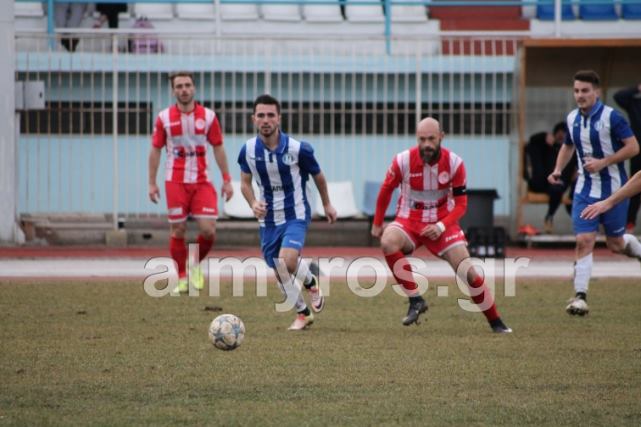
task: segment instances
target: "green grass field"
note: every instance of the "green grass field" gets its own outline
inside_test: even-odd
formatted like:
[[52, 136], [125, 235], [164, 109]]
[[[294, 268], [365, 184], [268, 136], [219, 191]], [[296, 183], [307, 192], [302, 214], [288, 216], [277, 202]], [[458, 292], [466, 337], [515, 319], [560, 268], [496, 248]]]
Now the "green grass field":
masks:
[[[357, 298], [343, 284], [334, 284], [326, 308], [309, 331], [287, 332], [294, 315], [274, 312], [278, 291], [271, 286], [269, 297], [257, 298], [253, 286], [245, 288], [245, 297], [232, 297], [226, 288], [222, 297], [148, 297], [139, 283], [74, 282], [70, 283], [4, 283], [0, 285], [0, 425], [261, 425], [295, 426], [306, 425], [629, 425], [641, 425], [641, 286], [633, 281], [593, 280], [590, 294], [591, 314], [585, 318], [571, 318], [562, 309], [571, 292], [571, 283], [545, 280], [518, 283], [516, 298], [498, 297], [499, 309], [515, 333], [508, 336], [493, 336], [482, 315], [464, 312], [457, 307], [458, 292], [451, 283], [449, 298], [437, 298], [433, 288], [429, 290], [430, 311], [421, 326], [404, 327], [399, 323], [408, 305], [390, 289], [373, 299]], [[247, 331], [243, 346], [232, 352], [217, 351], [207, 340], [208, 323], [219, 313], [203, 310], [207, 306], [218, 306], [243, 318]]]

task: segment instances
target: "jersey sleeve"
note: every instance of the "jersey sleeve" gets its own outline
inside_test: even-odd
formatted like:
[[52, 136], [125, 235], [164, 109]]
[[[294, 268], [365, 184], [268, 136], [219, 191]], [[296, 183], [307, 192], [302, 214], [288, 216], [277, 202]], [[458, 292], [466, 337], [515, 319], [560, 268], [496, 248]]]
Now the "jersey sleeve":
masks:
[[243, 145], [243, 146], [240, 151], [237, 162], [239, 164], [240, 168], [243, 173], [251, 174], [251, 169], [250, 169], [246, 159], [246, 145]]
[[456, 188], [465, 187], [466, 185], [466, 171], [465, 166], [463, 162], [461, 162], [452, 179], [452, 187], [454, 191], [456, 197]]
[[574, 145], [574, 144], [571, 133], [573, 128], [573, 123], [572, 125], [566, 117], [565, 125], [566, 123], [566, 135], [565, 139], [563, 143], [566, 145]]
[[223, 144], [223, 137], [218, 118], [218, 116], [214, 116], [214, 118], [207, 135], [207, 139], [209, 143], [213, 146], [218, 146]]
[[164, 127], [163, 123], [160, 117], [157, 117], [155, 124], [154, 129], [152, 136], [152, 146], [156, 148], [161, 148], [165, 146], [167, 141], [167, 136]]
[[385, 179], [379, 191], [376, 203], [376, 207], [373, 224], [377, 226], [383, 225], [385, 213], [390, 202], [393, 192], [402, 180], [402, 173], [395, 157], [387, 171]]
[[301, 142], [299, 154], [299, 166], [301, 170], [306, 171], [312, 175], [316, 175], [321, 172], [320, 166], [315, 158], [313, 148], [310, 144], [305, 142]]
[[453, 210], [448, 213], [445, 217], [440, 220], [445, 227], [455, 224], [465, 215], [467, 208], [466, 179], [466, 172], [464, 163], [461, 163], [454, 175], [451, 182], [454, 201], [455, 202]]
[[611, 114], [610, 122], [611, 126], [611, 132], [615, 139], [620, 141], [630, 137], [634, 135], [629, 125], [623, 116], [617, 111], [613, 110]]

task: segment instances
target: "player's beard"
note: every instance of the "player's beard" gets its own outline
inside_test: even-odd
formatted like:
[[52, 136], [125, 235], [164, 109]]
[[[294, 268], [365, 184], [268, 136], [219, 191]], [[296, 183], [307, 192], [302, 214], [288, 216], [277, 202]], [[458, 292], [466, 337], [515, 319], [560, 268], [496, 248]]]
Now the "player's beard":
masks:
[[183, 95], [179, 95], [178, 99], [178, 103], [182, 104], [180, 105], [186, 106], [190, 104], [193, 100], [194, 99], [193, 95], [189, 94], [185, 94], [183, 97]]
[[425, 163], [429, 163], [436, 159], [438, 159], [440, 155], [441, 150], [440, 143], [435, 149], [428, 148], [428, 147], [424, 148], [420, 148], [420, 154]]
[[263, 138], [268, 138], [272, 136], [278, 129], [278, 127], [274, 127], [268, 126], [270, 127], [261, 127], [260, 129], [260, 133]]

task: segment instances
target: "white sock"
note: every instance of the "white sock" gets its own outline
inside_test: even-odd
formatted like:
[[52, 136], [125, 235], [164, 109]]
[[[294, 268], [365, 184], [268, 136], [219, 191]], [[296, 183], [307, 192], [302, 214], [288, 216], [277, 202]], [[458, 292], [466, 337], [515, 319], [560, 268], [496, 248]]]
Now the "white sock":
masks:
[[623, 234], [624, 246], [624, 254], [631, 257], [641, 258], [641, 244], [634, 235], [628, 234]]
[[581, 292], [587, 294], [589, 282], [591, 275], [592, 268], [593, 262], [593, 254], [591, 253], [577, 260], [576, 259], [574, 268], [575, 272], [574, 277], [574, 284], [575, 292]]
[[[291, 275], [288, 280], [285, 281], [285, 283], [278, 281], [281, 290], [286, 297], [287, 301], [294, 301], [294, 307], [297, 313], [304, 311], [307, 307], [307, 306], [303, 298], [300, 286], [296, 283], [294, 278]], [[289, 308], [291, 309], [291, 305]]]
[[299, 257], [298, 260], [298, 267], [295, 277], [302, 280], [305, 285], [309, 285], [312, 280], [312, 275], [307, 264], [304, 259]]

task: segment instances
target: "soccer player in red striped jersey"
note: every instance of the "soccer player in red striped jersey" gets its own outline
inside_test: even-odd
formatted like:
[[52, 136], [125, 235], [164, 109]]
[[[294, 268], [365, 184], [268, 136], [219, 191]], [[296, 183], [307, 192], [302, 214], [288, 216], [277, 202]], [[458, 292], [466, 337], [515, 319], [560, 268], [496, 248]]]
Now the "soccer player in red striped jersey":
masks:
[[[194, 100], [195, 90], [193, 75], [188, 72], [180, 72], [171, 74], [170, 81], [176, 103], [160, 112], [155, 123], [149, 160], [149, 196], [152, 202], [157, 203], [160, 197], [159, 187], [155, 183], [160, 161], [162, 148], [166, 148], [165, 184], [170, 232], [170, 255], [176, 263], [179, 277], [177, 292], [188, 292], [187, 267], [188, 250], [185, 243], [186, 221], [189, 215], [196, 219], [200, 232], [198, 239], [199, 258], [198, 263], [203, 260], [213, 245], [215, 236], [215, 221], [218, 215], [217, 198], [216, 190], [210, 180], [207, 171], [207, 146], [212, 145], [215, 160], [222, 174], [223, 184], [221, 190], [225, 200], [229, 200], [233, 194], [226, 155], [223, 145], [223, 138], [218, 117], [213, 111], [200, 105]], [[196, 289], [202, 289], [204, 285], [204, 277], [198, 264], [189, 272], [191, 282]]]
[[[411, 254], [418, 246], [423, 245], [431, 252], [447, 261], [456, 272], [460, 266], [469, 266], [470, 256], [466, 246], [467, 242], [457, 221], [466, 213], [467, 204], [465, 168], [461, 157], [441, 146], [444, 135], [437, 120], [425, 117], [417, 126], [417, 146], [396, 155], [388, 171], [379, 193], [371, 234], [381, 240], [381, 246], [387, 262], [397, 282], [402, 286], [409, 298], [409, 310], [402, 324], [418, 323], [419, 315], [427, 311], [427, 303], [420, 294], [406, 255]], [[484, 278], [473, 267], [461, 271], [467, 271], [467, 277], [461, 278], [467, 281], [472, 299], [482, 310], [494, 332], [501, 333], [513, 332], [501, 320], [490, 292], [484, 284]], [[400, 186], [400, 193], [395, 220], [383, 229], [384, 214], [389, 204], [393, 191]]]

